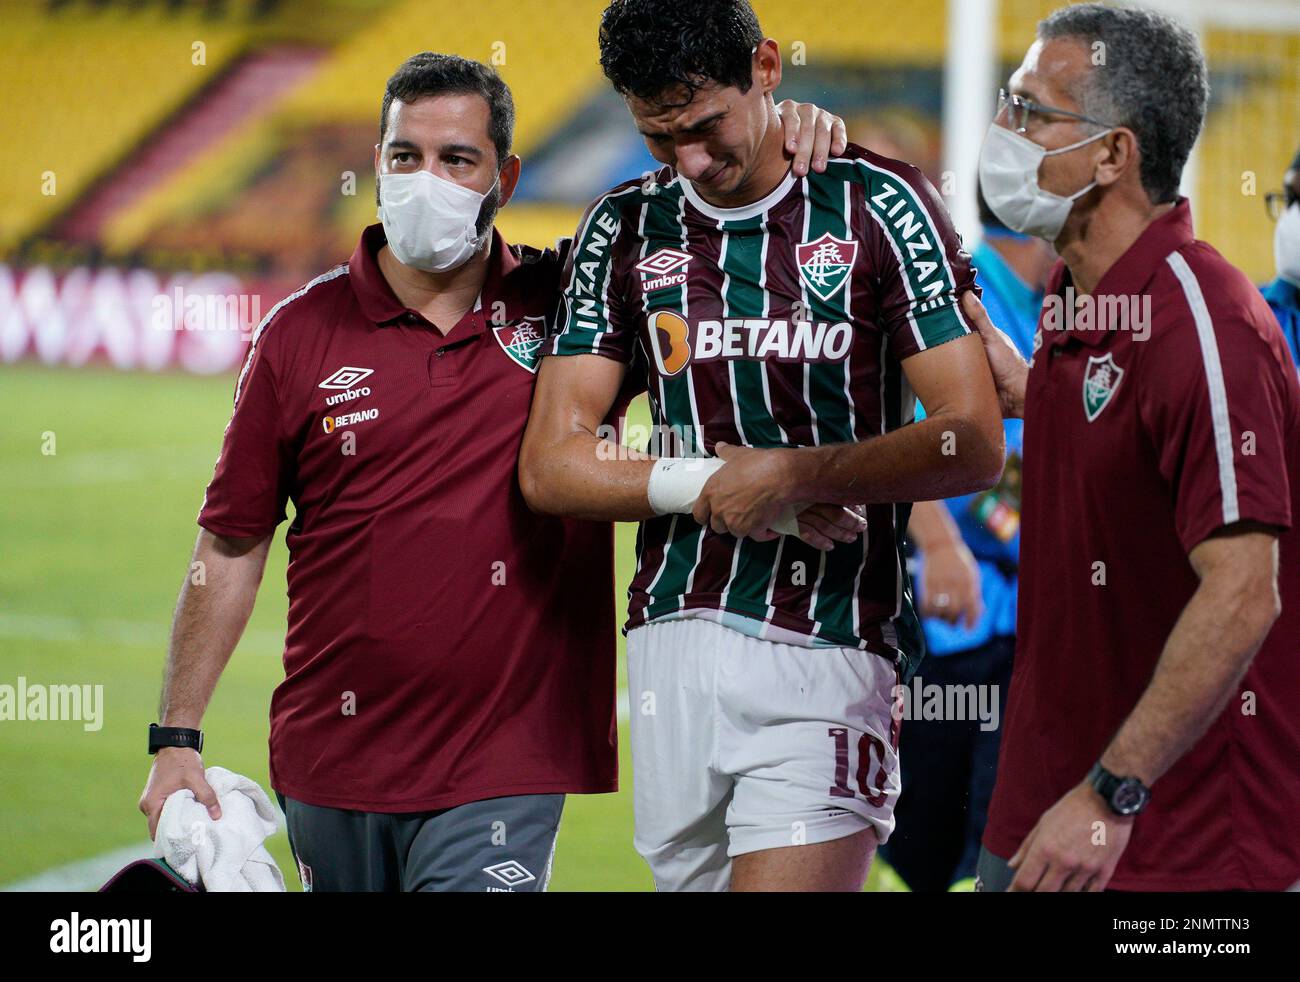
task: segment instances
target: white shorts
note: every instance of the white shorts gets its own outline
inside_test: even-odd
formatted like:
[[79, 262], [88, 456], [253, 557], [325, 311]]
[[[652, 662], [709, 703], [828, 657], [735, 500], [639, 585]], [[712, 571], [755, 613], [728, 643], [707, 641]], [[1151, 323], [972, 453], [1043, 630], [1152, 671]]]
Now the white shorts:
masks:
[[650, 866], [659, 890], [727, 890], [732, 856], [760, 850], [828, 841], [872, 828], [882, 844], [894, 827], [893, 810], [900, 791], [897, 725], [892, 709], [898, 674], [889, 661], [875, 653], [851, 648], [812, 648], [764, 641], [704, 619], [682, 619], [642, 625], [629, 632], [627, 643], [636, 848]]

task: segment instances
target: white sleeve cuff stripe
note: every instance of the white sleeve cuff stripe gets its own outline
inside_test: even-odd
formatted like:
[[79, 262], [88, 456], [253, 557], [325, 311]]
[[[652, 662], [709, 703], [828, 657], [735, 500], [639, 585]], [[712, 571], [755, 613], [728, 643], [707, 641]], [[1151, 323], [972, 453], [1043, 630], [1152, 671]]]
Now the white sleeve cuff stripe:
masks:
[[1184, 258], [1175, 252], [1168, 255], [1166, 260], [1180, 282], [1194, 319], [1208, 385], [1221, 492], [1224, 525], [1236, 522], [1240, 518], [1231, 431], [1225, 385], [1214, 326], [1197, 278]]

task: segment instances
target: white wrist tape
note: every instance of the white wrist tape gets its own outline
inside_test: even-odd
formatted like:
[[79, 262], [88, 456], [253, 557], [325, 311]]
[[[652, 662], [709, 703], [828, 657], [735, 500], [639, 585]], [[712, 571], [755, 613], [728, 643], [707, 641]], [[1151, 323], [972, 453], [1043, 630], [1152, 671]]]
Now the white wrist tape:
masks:
[[[657, 515], [691, 513], [702, 489], [710, 477], [725, 464], [720, 458], [659, 458], [653, 467], [647, 489], [649, 503]], [[799, 535], [796, 506], [787, 505], [772, 526], [772, 530], [784, 535]]]
[[724, 461], [715, 457], [701, 458], [659, 458], [653, 467], [647, 489], [649, 503], [657, 515], [690, 513], [704, 485], [712, 475], [724, 465]]

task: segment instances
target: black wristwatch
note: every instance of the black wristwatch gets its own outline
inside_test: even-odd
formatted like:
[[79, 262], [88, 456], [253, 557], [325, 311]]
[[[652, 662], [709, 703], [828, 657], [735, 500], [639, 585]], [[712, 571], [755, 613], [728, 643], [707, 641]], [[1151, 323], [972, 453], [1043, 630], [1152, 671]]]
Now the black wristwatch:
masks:
[[1134, 816], [1141, 812], [1150, 802], [1151, 790], [1136, 777], [1120, 777], [1110, 772], [1098, 761], [1093, 766], [1088, 775], [1088, 782], [1107, 803], [1109, 807], [1115, 814], [1123, 816]]
[[152, 722], [149, 727], [148, 751], [150, 755], [156, 754], [158, 750], [168, 747], [187, 747], [201, 753], [203, 745], [203, 734], [201, 730], [177, 727], [164, 727]]

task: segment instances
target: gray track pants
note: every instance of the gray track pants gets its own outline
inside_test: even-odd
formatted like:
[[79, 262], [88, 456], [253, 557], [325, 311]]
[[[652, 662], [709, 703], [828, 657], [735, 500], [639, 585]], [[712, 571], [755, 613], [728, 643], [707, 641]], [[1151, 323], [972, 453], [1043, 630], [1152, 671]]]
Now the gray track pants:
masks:
[[278, 795], [287, 819], [290, 843], [305, 890], [365, 892], [467, 891], [540, 892], [546, 888], [564, 797], [561, 793], [493, 798], [439, 811], [408, 813], [384, 813], [343, 810], [307, 804]]

